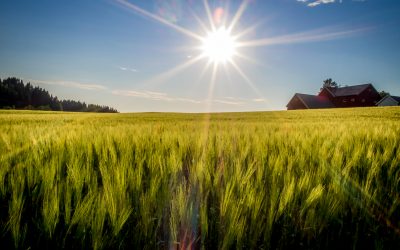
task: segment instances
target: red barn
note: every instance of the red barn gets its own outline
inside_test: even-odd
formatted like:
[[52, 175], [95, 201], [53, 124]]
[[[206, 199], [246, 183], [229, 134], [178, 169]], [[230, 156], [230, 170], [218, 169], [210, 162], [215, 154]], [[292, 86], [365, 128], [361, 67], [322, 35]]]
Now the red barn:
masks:
[[318, 95], [309, 95], [296, 93], [287, 105], [288, 110], [301, 109], [335, 108], [356, 107], [361, 107], [376, 106], [377, 103], [381, 98], [379, 94], [372, 84], [361, 84], [363, 85], [358, 85], [342, 87], [324, 87]]
[[323, 96], [330, 99], [333, 104], [337, 107], [362, 107], [375, 106], [377, 102], [382, 98], [372, 84], [363, 84], [361, 85], [331, 88], [333, 87], [325, 87], [319, 94], [319, 96]]

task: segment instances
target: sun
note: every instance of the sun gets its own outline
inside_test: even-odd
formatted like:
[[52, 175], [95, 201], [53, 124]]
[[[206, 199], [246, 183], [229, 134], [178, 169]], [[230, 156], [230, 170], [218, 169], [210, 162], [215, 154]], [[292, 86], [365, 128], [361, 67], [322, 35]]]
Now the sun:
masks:
[[202, 44], [201, 48], [204, 57], [208, 58], [211, 62], [216, 63], [225, 63], [232, 60], [233, 57], [236, 53], [237, 44], [235, 39], [225, 27], [220, 27], [220, 28], [208, 33], [208, 35], [202, 40]]

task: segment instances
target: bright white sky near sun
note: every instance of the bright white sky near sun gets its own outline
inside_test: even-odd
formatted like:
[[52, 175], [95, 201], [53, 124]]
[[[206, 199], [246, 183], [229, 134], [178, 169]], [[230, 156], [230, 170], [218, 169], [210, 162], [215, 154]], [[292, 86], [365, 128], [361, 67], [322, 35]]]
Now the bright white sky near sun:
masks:
[[295, 92], [316, 94], [325, 78], [331, 78], [343, 85], [373, 83], [378, 90], [385, 90], [394, 95], [400, 95], [400, 0], [270, 0], [219, 1], [187, 0], [82, 0], [62, 1], [44, 0], [40, 1], [4, 0], [0, 2], [0, 78], [15, 76], [45, 88], [60, 98], [79, 100], [114, 107], [123, 112], [161, 111], [182, 112], [275, 110], [283, 108]]

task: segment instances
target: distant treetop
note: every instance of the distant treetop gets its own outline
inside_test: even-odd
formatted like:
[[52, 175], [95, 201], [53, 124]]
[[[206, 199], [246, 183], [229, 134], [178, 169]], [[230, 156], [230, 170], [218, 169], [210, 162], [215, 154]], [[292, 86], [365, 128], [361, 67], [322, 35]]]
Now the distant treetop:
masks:
[[322, 88], [328, 87], [331, 88], [337, 88], [338, 86], [338, 84], [330, 78], [325, 80], [324, 79]]
[[379, 94], [382, 98], [388, 95], [390, 95], [390, 93], [385, 91], [380, 91]]

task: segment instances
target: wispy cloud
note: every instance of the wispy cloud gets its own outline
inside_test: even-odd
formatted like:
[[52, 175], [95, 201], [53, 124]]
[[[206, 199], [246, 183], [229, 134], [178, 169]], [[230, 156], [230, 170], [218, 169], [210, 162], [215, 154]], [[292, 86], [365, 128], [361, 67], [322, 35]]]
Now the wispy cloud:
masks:
[[148, 99], [158, 101], [180, 102], [195, 103], [200, 103], [202, 102], [197, 100], [186, 98], [174, 97], [170, 96], [166, 93], [150, 91], [144, 90], [145, 91], [129, 90], [115, 90], [111, 92], [113, 93], [112, 94], [120, 96], [132, 97]]
[[125, 71], [136, 72], [134, 73], [138, 72], [138, 70], [134, 68], [131, 68], [120, 66], [118, 68], [123, 71]]
[[223, 97], [223, 99], [233, 100], [238, 101], [244, 101], [247, 99], [239, 97], [226, 96], [228, 97]]
[[212, 102], [221, 104], [236, 105], [240, 106], [246, 104], [248, 101], [248, 99], [240, 97], [227, 96], [214, 100], [212, 100]]
[[[308, 7], [315, 7], [322, 4], [329, 4], [334, 3], [336, 2], [341, 3], [344, 1], [342, 0], [297, 0], [295, 1], [307, 4]], [[367, 0], [350, 0], [353, 2], [364, 2]]]
[[357, 35], [364, 33], [372, 29], [372, 27], [366, 27], [362, 28], [346, 30], [331, 29], [327, 28], [314, 30], [300, 33], [286, 35], [255, 40], [248, 41], [246, 42], [238, 43], [238, 46], [248, 47], [249, 46], [262, 46], [275, 45], [290, 44], [310, 42], [314, 42], [334, 40]]
[[179, 102], [187, 103], [200, 104], [214, 103], [220, 104], [240, 106], [246, 104], [247, 99], [242, 98], [226, 97], [211, 100], [207, 99], [203, 100], [199, 100], [187, 98], [171, 96], [166, 93], [143, 90], [142, 91], [132, 90], [113, 90], [112, 94], [120, 96], [139, 98], [147, 99], [155, 101]]
[[255, 98], [251, 99], [239, 97], [233, 97], [227, 96], [229, 97], [224, 97], [220, 99], [214, 100], [211, 102], [217, 103], [233, 105], [237, 105], [239, 106], [247, 104], [250, 102], [260, 103], [264, 103], [268, 101], [267, 100], [263, 98]]
[[155, 101], [176, 102], [198, 104], [211, 104], [209, 103], [238, 106], [242, 106], [250, 102], [266, 102], [266, 100], [261, 98], [255, 99], [250, 99], [238, 97], [223, 97], [216, 99], [205, 99], [199, 100], [189, 98], [172, 96], [166, 93], [162, 92], [151, 91], [145, 90], [114, 90], [110, 89], [105, 86], [97, 84], [84, 83], [75, 81], [49, 80], [25, 79], [32, 83], [40, 84], [55, 85], [75, 88], [87, 90], [106, 90], [112, 94], [117, 96], [121, 96], [146, 99]]
[[217, 103], [231, 105], [235, 105], [240, 106], [245, 104], [245, 102], [239, 101], [230, 101], [222, 99], [223, 100], [219, 99], [213, 100], [214, 103]]
[[143, 91], [123, 90], [115, 90], [111, 92], [113, 93], [111, 94], [122, 96], [135, 97], [148, 99], [157, 100], [162, 100], [169, 101], [172, 99], [165, 93], [156, 92], [148, 91]]
[[251, 100], [254, 102], [258, 102], [259, 103], [263, 102], [267, 102], [267, 100], [263, 98], [256, 98]]
[[57, 85], [62, 86], [75, 88], [87, 90], [105, 90], [108, 88], [102, 85], [89, 83], [85, 83], [74, 81], [47, 80], [43, 80], [27, 79], [29, 81], [33, 83], [43, 84], [52, 85]]
[[319, 6], [317, 5], [324, 4], [328, 4], [333, 3], [336, 1], [334, 0], [318, 0], [307, 4], [307, 6], [312, 7]]

